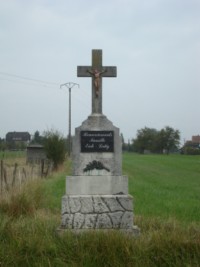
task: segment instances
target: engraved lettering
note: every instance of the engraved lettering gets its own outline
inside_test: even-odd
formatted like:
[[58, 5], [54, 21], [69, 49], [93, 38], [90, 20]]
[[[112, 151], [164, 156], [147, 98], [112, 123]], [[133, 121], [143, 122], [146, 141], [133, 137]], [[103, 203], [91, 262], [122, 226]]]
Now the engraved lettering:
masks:
[[80, 135], [81, 141], [81, 152], [84, 153], [91, 153], [95, 152], [99, 153], [106, 152], [114, 152], [114, 132], [112, 131], [81, 131]]
[[109, 150], [109, 145], [105, 144], [99, 144], [99, 148], [102, 149]]
[[85, 148], [90, 148], [90, 149], [94, 148], [94, 144], [88, 144], [88, 142], [85, 146]]
[[91, 140], [90, 138], [90, 142], [105, 142], [105, 138], [97, 139], [92, 138]]

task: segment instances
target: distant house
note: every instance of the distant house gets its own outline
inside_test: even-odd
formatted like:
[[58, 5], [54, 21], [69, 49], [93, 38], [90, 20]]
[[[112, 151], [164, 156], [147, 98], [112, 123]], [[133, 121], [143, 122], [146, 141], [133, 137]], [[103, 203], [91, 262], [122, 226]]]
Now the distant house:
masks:
[[29, 142], [31, 138], [31, 135], [27, 132], [8, 132], [6, 135], [6, 142], [20, 141], [21, 142]]
[[198, 136], [192, 136], [192, 140], [189, 140], [185, 142], [185, 146], [195, 147], [199, 148], [200, 146], [200, 135], [196, 135]]
[[195, 143], [199, 143], [200, 145], [200, 135], [196, 135], [198, 136], [192, 136], [192, 142]]
[[32, 144], [27, 146], [27, 154], [26, 159], [27, 163], [32, 163], [32, 164], [36, 163], [37, 164], [41, 162], [42, 160], [46, 160], [47, 159], [45, 151], [43, 146], [42, 145]]
[[8, 132], [6, 135], [6, 142], [10, 149], [23, 148], [25, 148], [30, 141], [31, 139], [31, 135], [27, 132]]
[[181, 148], [181, 153], [183, 154], [196, 155], [200, 155], [200, 136], [198, 135], [196, 136], [192, 136], [192, 140], [186, 141], [182, 149]]

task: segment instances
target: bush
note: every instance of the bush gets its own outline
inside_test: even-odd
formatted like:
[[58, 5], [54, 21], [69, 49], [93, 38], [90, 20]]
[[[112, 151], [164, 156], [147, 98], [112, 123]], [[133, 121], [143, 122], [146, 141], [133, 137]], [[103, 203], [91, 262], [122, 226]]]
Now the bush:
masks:
[[190, 155], [200, 155], [200, 149], [193, 147], [184, 147], [183, 150], [183, 154]]
[[54, 170], [57, 170], [59, 165], [63, 163], [65, 159], [66, 152], [65, 145], [65, 141], [61, 134], [58, 131], [52, 130], [44, 133], [44, 147], [48, 159], [52, 160], [52, 161], [54, 165]]

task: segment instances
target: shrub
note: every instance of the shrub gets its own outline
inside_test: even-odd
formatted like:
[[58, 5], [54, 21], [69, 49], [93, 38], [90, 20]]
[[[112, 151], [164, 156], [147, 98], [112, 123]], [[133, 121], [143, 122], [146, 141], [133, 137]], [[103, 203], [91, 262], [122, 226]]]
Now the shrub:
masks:
[[52, 161], [54, 165], [54, 170], [57, 170], [59, 165], [63, 163], [65, 159], [66, 152], [65, 145], [65, 141], [61, 134], [58, 131], [52, 130], [50, 131], [45, 132], [44, 136], [44, 146], [46, 153], [48, 159], [52, 160]]
[[199, 148], [191, 147], [186, 147], [183, 149], [183, 153], [187, 155], [200, 155], [200, 149]]

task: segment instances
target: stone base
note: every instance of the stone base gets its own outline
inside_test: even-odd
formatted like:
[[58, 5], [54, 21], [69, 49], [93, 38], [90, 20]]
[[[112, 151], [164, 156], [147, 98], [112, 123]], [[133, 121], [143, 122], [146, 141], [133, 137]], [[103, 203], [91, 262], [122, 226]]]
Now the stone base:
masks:
[[62, 221], [59, 230], [69, 229], [77, 231], [91, 229], [105, 229], [103, 230], [115, 229], [132, 232], [136, 229], [139, 231], [138, 228], [133, 226], [133, 200], [132, 196], [128, 195], [65, 195], [62, 199]]
[[126, 176], [110, 176], [112, 175], [102, 176], [94, 175], [92, 176], [67, 176], [66, 179], [66, 195], [113, 195], [122, 194], [127, 195], [128, 193], [128, 177]]

